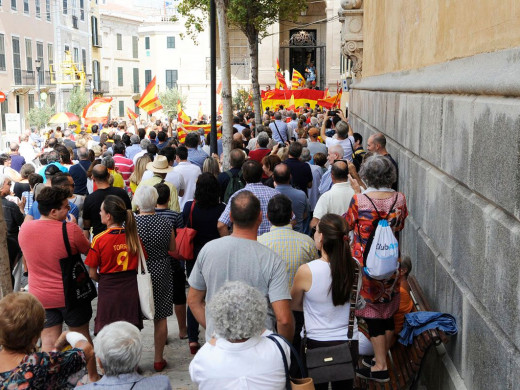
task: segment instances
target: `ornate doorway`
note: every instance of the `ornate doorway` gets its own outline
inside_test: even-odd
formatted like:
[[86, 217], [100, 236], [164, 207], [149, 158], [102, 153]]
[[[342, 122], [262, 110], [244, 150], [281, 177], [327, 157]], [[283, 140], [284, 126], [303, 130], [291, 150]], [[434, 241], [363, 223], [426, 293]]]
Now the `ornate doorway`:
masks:
[[[305, 76], [305, 69], [312, 61], [316, 69], [316, 85], [320, 89], [324, 90], [326, 82], [326, 48], [324, 44], [318, 44], [316, 38], [316, 30], [291, 30], [289, 40], [283, 41], [280, 46], [280, 65], [282, 69], [288, 69], [291, 75], [293, 69], [298, 70], [301, 74]], [[287, 80], [289, 85], [290, 80]]]

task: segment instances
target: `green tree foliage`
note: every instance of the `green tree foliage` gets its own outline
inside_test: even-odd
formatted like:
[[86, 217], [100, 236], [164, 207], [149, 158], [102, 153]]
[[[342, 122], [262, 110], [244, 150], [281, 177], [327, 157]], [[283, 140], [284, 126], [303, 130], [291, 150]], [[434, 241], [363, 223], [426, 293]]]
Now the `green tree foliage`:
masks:
[[170, 118], [173, 115], [175, 118], [178, 114], [177, 109], [177, 104], [180, 99], [182, 109], [184, 107], [188, 96], [183, 95], [178, 89], [174, 88], [167, 88], [164, 92], [160, 92], [158, 95], [159, 99], [163, 106], [163, 111], [167, 113]]
[[250, 95], [250, 91], [244, 88], [240, 88], [236, 90], [236, 91], [233, 98], [233, 107], [235, 110], [244, 111], [250, 109], [253, 103], [252, 96]]
[[39, 128], [43, 128], [47, 125], [50, 118], [55, 112], [55, 107], [51, 106], [43, 105], [43, 108], [35, 107], [28, 111], [26, 118], [30, 126], [35, 126]]
[[89, 103], [89, 98], [83, 89], [78, 87], [74, 87], [70, 94], [69, 99], [67, 103], [67, 111], [75, 114], [76, 115], [81, 116], [82, 111], [85, 106]]

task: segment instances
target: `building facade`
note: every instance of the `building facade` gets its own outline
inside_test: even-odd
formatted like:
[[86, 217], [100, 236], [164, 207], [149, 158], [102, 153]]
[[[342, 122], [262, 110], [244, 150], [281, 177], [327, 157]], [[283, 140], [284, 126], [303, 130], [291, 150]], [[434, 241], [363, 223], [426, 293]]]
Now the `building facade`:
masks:
[[[496, 2], [492, 0], [447, 2], [389, 0], [363, 1], [344, 1], [342, 46], [345, 54], [353, 60], [358, 78], [352, 87], [349, 118], [354, 130], [366, 137], [381, 131], [387, 136], [389, 151], [399, 164], [399, 188], [407, 197], [409, 213], [401, 239], [401, 252], [411, 257], [415, 274], [434, 310], [454, 314], [460, 332], [449, 341], [444, 356], [432, 350], [426, 359], [422, 381], [428, 389], [519, 389], [520, 365], [519, 277], [520, 221], [520, 27], [517, 2], [513, 1]], [[363, 31], [350, 31], [350, 25], [361, 26]]]
[[34, 1], [24, 0], [0, 1], [0, 89], [6, 96], [6, 100], [0, 104], [0, 128], [4, 133], [6, 129], [5, 113], [20, 114], [20, 131], [28, 126], [25, 122], [25, 114], [41, 100], [37, 92], [39, 83], [41, 92], [46, 92], [47, 96], [46, 104], [54, 105], [55, 97], [55, 87], [51, 84], [49, 66], [55, 59], [54, 25], [55, 21], [54, 9], [55, 2], [48, 0], [38, 0]]

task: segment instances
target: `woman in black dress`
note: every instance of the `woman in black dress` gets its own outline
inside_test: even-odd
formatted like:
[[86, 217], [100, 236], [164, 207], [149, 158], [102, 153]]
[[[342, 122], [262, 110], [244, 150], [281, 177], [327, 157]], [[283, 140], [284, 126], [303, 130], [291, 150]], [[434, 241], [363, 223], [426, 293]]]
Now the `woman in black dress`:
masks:
[[158, 196], [157, 190], [150, 186], [141, 186], [136, 191], [133, 199], [138, 208], [140, 214], [136, 216], [137, 229], [147, 255], [147, 266], [151, 275], [155, 308], [154, 327], [154, 342], [155, 346], [154, 369], [159, 372], [163, 370], [167, 364], [163, 357], [164, 348], [168, 334], [167, 323], [167, 318], [173, 314], [174, 296], [174, 285], [171, 263], [171, 258], [167, 251], [175, 251], [175, 238], [174, 227], [171, 221], [166, 217], [158, 215], [155, 212]]
[[[218, 220], [225, 208], [225, 204], [221, 203], [220, 198], [220, 189], [217, 179], [210, 173], [205, 172], [198, 177], [193, 201], [188, 201], [185, 205], [183, 211], [183, 216], [185, 225], [194, 229], [197, 231], [194, 241], [194, 260], [186, 262], [186, 268], [187, 276], [189, 277], [199, 252], [206, 243], [212, 240], [220, 237], [217, 227]], [[196, 353], [200, 347], [198, 340], [199, 325], [188, 306], [187, 316], [188, 322], [188, 334], [190, 350], [192, 354]], [[190, 222], [190, 213], [193, 205], [192, 217]]]

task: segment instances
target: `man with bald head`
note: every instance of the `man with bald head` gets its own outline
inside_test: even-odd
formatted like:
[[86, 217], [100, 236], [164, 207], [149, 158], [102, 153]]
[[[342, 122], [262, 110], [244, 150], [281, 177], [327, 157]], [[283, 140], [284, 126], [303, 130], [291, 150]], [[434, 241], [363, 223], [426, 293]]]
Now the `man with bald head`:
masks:
[[328, 148], [327, 160], [329, 167], [327, 171], [323, 174], [319, 188], [319, 192], [321, 195], [331, 189], [332, 183], [331, 172], [331, 168], [335, 161], [343, 159], [343, 155], [344, 151], [341, 145], [334, 145]]
[[127, 209], [131, 209], [131, 204], [130, 199], [127, 193], [124, 189], [111, 186], [109, 180], [110, 174], [106, 166], [99, 164], [93, 168], [92, 177], [97, 190], [87, 196], [84, 203], [83, 214], [83, 227], [85, 235], [89, 240], [90, 236], [90, 229], [92, 226], [92, 232], [94, 236], [104, 231], [107, 227], [101, 221], [100, 213], [101, 205], [106, 197], [109, 195], [115, 195], [120, 197], [125, 203]]
[[290, 183], [291, 181], [291, 172], [288, 166], [284, 163], [280, 163], [274, 168], [273, 175], [275, 188], [282, 194], [288, 197], [291, 201], [296, 223], [294, 227], [294, 230], [301, 233], [305, 233], [307, 231], [305, 223], [310, 211], [309, 201], [306, 195], [302, 190], [292, 187]]
[[233, 223], [233, 231], [231, 235], [210, 241], [202, 249], [197, 258], [189, 279], [190, 289], [188, 295], [188, 304], [198, 322], [206, 329], [206, 340], [210, 340], [213, 335], [213, 321], [206, 311], [206, 306], [222, 285], [229, 281], [240, 280], [259, 290], [268, 299], [268, 314], [265, 325], [266, 329], [275, 331], [292, 341], [294, 333], [294, 325], [293, 318], [290, 308], [290, 297], [285, 263], [280, 256], [265, 246], [257, 242], [257, 233], [263, 217], [260, 201], [252, 192], [244, 190], [234, 196], [230, 202], [230, 218]]
[[367, 144], [367, 148], [369, 152], [375, 153], [383, 156], [389, 159], [394, 166], [396, 170], [396, 181], [392, 184], [392, 188], [397, 192], [398, 184], [398, 164], [388, 152], [386, 149], [386, 145], [387, 141], [385, 135], [382, 133], [378, 133], [371, 135], [368, 139]]
[[347, 163], [343, 161], [336, 161], [331, 167], [331, 177], [333, 185], [330, 190], [324, 193], [319, 199], [314, 210], [313, 217], [310, 223], [310, 227], [314, 228], [325, 214], [332, 213], [342, 216], [348, 209], [352, 198], [355, 192], [349, 182], [349, 172]]
[[78, 163], [70, 167], [69, 172], [72, 177], [74, 181], [74, 194], [83, 195], [88, 195], [87, 186], [87, 172], [89, 168], [91, 163], [89, 159], [89, 153], [86, 147], [81, 147], [77, 149], [77, 153], [79, 161]]

